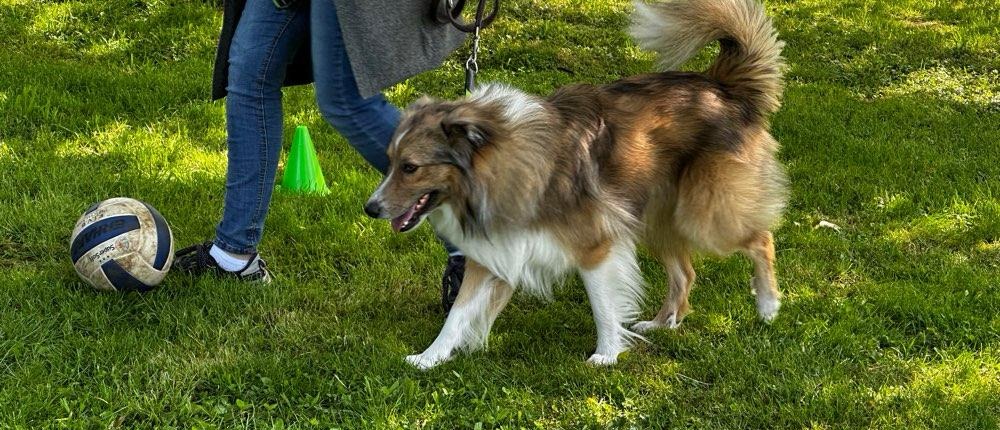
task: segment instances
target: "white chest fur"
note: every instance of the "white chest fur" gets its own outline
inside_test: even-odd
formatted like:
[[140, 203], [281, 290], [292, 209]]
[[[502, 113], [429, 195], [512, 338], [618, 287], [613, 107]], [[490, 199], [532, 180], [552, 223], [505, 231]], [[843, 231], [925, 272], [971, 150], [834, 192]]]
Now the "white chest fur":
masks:
[[431, 213], [430, 220], [438, 234], [454, 244], [467, 256], [487, 268], [495, 275], [514, 287], [523, 289], [530, 293], [551, 299], [552, 295], [552, 285], [561, 279], [573, 266], [569, 253], [551, 234], [543, 231], [509, 231], [491, 234], [489, 238], [467, 237], [463, 232], [450, 206], [446, 205]]

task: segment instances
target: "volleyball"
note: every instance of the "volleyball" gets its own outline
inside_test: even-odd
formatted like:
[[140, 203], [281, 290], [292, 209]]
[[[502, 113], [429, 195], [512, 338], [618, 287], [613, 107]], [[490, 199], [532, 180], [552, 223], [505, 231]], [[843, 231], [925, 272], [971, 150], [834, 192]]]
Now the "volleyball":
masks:
[[174, 254], [172, 233], [165, 219], [155, 208], [141, 201], [124, 197], [118, 197], [96, 203], [86, 210], [76, 223], [70, 239], [70, 253], [75, 270], [83, 280], [99, 290], [116, 291], [149, 291], [160, 283], [170, 268]]

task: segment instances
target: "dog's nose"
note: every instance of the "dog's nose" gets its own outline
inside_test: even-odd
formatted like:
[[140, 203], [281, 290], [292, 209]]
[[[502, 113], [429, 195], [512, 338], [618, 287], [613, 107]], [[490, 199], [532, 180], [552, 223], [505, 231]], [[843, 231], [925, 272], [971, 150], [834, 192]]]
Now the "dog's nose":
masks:
[[372, 218], [379, 218], [382, 212], [382, 208], [380, 203], [377, 200], [373, 199], [367, 202], [364, 207], [364, 210], [367, 215]]

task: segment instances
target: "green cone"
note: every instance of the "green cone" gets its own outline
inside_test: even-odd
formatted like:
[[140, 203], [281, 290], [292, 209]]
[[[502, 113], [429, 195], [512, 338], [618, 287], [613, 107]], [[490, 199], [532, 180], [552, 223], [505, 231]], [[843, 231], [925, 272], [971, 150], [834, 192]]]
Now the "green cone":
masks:
[[290, 152], [287, 159], [281, 186], [281, 191], [324, 195], [331, 193], [326, 185], [319, 161], [306, 125], [301, 125], [296, 128]]

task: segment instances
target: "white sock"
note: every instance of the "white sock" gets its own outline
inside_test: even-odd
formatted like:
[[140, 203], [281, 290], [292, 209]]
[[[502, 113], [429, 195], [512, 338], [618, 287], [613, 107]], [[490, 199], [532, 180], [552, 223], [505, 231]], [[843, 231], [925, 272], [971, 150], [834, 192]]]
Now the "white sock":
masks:
[[219, 266], [224, 270], [231, 272], [234, 272], [244, 268], [250, 260], [251, 255], [243, 255], [233, 254], [225, 251], [213, 244], [209, 252], [210, 256], [214, 258]]

